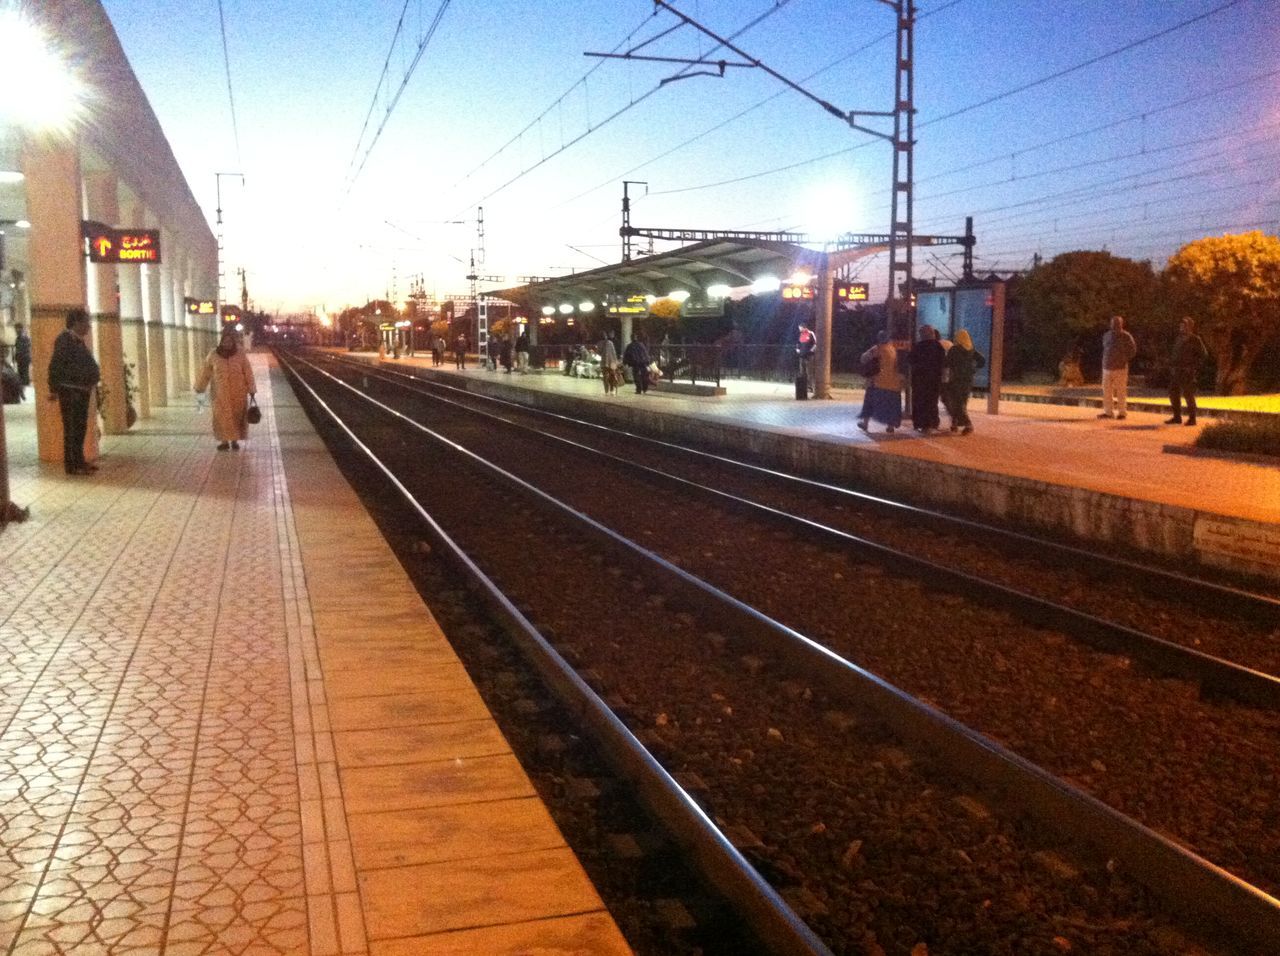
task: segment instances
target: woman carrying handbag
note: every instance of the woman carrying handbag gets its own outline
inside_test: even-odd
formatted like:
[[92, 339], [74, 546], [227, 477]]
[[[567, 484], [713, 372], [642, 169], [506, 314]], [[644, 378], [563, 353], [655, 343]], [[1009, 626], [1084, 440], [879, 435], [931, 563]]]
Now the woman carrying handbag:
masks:
[[256, 386], [251, 366], [246, 355], [240, 347], [237, 333], [232, 329], [226, 329], [217, 348], [209, 353], [194, 384], [195, 392], [202, 394], [212, 383], [213, 391], [212, 426], [218, 450], [239, 449], [239, 442], [247, 439], [247, 427], [250, 422], [260, 421], [261, 415], [255, 400]]

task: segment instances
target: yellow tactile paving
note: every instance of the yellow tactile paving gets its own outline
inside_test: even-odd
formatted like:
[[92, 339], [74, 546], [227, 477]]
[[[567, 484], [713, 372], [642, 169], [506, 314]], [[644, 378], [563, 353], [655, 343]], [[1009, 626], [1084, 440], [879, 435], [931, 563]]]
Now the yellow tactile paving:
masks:
[[217, 453], [200, 414], [177, 403], [130, 435], [106, 440], [102, 471], [92, 479], [70, 479], [37, 464], [29, 410], [7, 416], [14, 498], [34, 507], [34, 518], [0, 536], [0, 950], [8, 953], [298, 953], [319, 956], [384, 953], [628, 952], [618, 933], [425, 607], [277, 375], [259, 368], [266, 415], [241, 453]]

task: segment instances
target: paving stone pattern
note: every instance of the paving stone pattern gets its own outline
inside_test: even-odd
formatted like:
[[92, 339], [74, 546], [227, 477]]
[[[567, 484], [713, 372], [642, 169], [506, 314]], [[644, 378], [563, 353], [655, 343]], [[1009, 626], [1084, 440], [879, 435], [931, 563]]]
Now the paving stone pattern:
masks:
[[29, 405], [7, 416], [13, 499], [33, 507], [32, 520], [6, 528], [0, 543], [0, 954], [293, 953], [323, 956], [453, 953], [627, 954], [628, 949], [426, 608], [266, 357], [254, 356], [265, 419], [240, 452], [216, 452], [206, 417], [177, 402], [123, 438], [105, 440], [101, 472], [92, 478], [66, 478], [59, 467], [38, 465]]

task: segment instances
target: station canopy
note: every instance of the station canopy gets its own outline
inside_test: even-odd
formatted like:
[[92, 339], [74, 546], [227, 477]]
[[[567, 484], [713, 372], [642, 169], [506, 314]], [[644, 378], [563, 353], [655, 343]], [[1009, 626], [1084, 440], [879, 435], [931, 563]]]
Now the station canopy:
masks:
[[716, 238], [665, 252], [569, 275], [542, 279], [520, 286], [488, 292], [486, 296], [500, 298], [530, 310], [589, 301], [603, 303], [620, 297], [652, 295], [660, 298], [682, 290], [696, 297], [704, 297], [712, 286], [744, 287], [768, 276], [783, 281], [797, 271], [818, 272], [826, 254], [789, 242], [749, 238]]

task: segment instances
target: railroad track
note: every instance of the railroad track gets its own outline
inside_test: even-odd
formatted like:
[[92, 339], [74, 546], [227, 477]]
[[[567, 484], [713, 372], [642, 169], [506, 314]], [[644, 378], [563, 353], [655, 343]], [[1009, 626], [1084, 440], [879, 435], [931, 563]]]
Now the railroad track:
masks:
[[[653, 554], [649, 549], [635, 545], [597, 521], [586, 518], [529, 485], [507, 475], [538, 508], [559, 508], [557, 523], [571, 521], [575, 529], [568, 538], [558, 524], [542, 561], [554, 563], [557, 555], [572, 554], [585, 533], [593, 551], [584, 567], [591, 568], [597, 559], [603, 569], [629, 581], [647, 596], [641, 612], [645, 620], [670, 615], [671, 607], [680, 606], [669, 626], [673, 634], [690, 627], [686, 618], [692, 618], [714, 638], [699, 643], [699, 652], [712, 655], [704, 670], [694, 669], [699, 676], [721, 672], [725, 656], [737, 655], [756, 662], [746, 666], [755, 673], [776, 671], [787, 674], [766, 693], [780, 709], [819, 710], [805, 699], [806, 692], [820, 697], [826, 710], [821, 711], [816, 728], [804, 725], [814, 714], [797, 714], [795, 735], [802, 740], [807, 733], [819, 739], [825, 734], [822, 714], [833, 715], [831, 727], [844, 728], [842, 712], [858, 713], [853, 726], [872, 719], [889, 728], [915, 752], [931, 754], [928, 759], [948, 768], [948, 779], [957, 772], [975, 781], [983, 793], [1017, 815], [1052, 821], [1059, 830], [1065, 822], [1074, 842], [1083, 842], [1120, 862], [1123, 870], [1141, 879], [1180, 910], [1195, 914], [1194, 920], [1231, 925], [1230, 933], [1256, 934], [1249, 944], [1276, 942], [1277, 901], [1195, 856], [1171, 841], [1141, 827], [1105, 805], [889, 685], [836, 654]], [[401, 488], [407, 494], [405, 469], [414, 481], [422, 481], [421, 452], [401, 432], [410, 426], [425, 436], [432, 432], [381, 403], [312, 366], [307, 372], [321, 392], [366, 405], [365, 411], [350, 413], [371, 420], [365, 423], [386, 447], [385, 454], [402, 458]], [[462, 535], [495, 524], [512, 529], [526, 562], [507, 569], [505, 575], [515, 580], [539, 564], [533, 548], [548, 531], [522, 530], [526, 522], [513, 519], [504, 505], [479, 505], [472, 499], [471, 482], [446, 482], [435, 492], [439, 500], [459, 496], [463, 487], [471, 507], [463, 509], [473, 520], [461, 520]], [[495, 429], [503, 428], [490, 419], [470, 417], [470, 424], [451, 424], [452, 431], [493, 442]], [[542, 612], [549, 621], [546, 631], [578, 633], [571, 613], [557, 611], [554, 604]], [[656, 722], [644, 732], [658, 735], [657, 750], [672, 746], [663, 712], [651, 716]], [[485, 483], [496, 480], [495, 466], [484, 464], [471, 453], [466, 453], [468, 473], [480, 468], [488, 477]], [[514, 559], [499, 546], [489, 543], [489, 559], [496, 567]], [[1021, 880], [1036, 884], [1023, 861], [1010, 864]], [[594, 658], [601, 670], [611, 656], [626, 654], [626, 645]], [[1116, 886], [1106, 886], [1103, 910], [1116, 906]], [[487, 508], [501, 520], [475, 523], [474, 516]], [[771, 832], [764, 843], [772, 847], [788, 843]], [[1126, 897], [1122, 908], [1144, 912], [1141, 904]], [[1121, 925], [1114, 913], [1100, 924], [1084, 921], [1084, 925]], [[679, 642], [667, 652], [674, 661], [687, 643]], [[831, 918], [805, 913], [816, 926]], [[962, 832], [969, 826], [963, 819], [952, 822]], [[508, 487], [496, 500], [510, 499], [513, 493]], [[448, 439], [433, 435], [443, 448], [451, 445]], [[778, 862], [766, 854], [764, 869]], [[944, 817], [953, 809], [949, 803], [938, 812]], [[626, 680], [613, 679], [615, 693]], [[830, 734], [847, 738], [847, 728]], [[724, 798], [720, 786], [712, 785], [720, 800]], [[961, 858], [972, 860], [973, 854], [960, 850]], [[640, 710], [642, 702], [632, 700], [631, 709]], [[901, 773], [911, 773], [909, 757]], [[767, 821], [757, 823], [757, 829], [771, 827]], [[586, 638], [580, 635], [569, 644], [582, 643]], [[895, 768], [901, 761], [893, 757], [888, 763]], [[392, 438], [391, 420], [399, 423]], [[661, 584], [645, 583], [656, 575]], [[813, 833], [828, 832], [825, 823]], [[606, 573], [603, 594], [610, 590]], [[786, 698], [787, 708], [775, 703]]]

